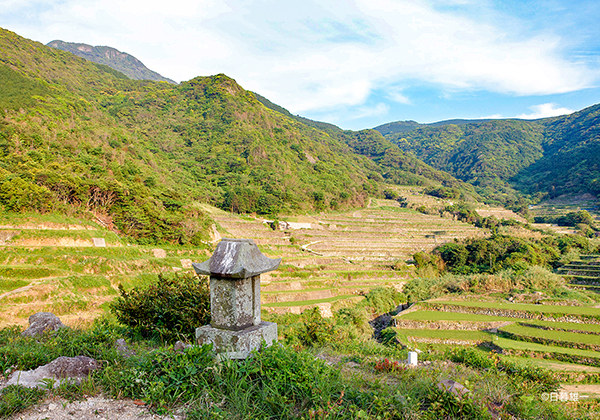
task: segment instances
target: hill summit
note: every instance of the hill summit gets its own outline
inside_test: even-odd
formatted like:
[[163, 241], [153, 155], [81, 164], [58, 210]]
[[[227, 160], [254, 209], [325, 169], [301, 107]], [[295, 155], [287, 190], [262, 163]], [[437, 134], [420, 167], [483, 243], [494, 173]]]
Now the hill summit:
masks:
[[61, 40], [54, 40], [47, 44], [47, 46], [69, 52], [93, 62], [106, 65], [125, 74], [130, 78], [136, 80], [141, 80], [164, 81], [169, 83], [176, 84], [176, 82], [157, 73], [147, 68], [140, 60], [129, 54], [107, 46], [92, 46], [87, 44], [66, 42]]

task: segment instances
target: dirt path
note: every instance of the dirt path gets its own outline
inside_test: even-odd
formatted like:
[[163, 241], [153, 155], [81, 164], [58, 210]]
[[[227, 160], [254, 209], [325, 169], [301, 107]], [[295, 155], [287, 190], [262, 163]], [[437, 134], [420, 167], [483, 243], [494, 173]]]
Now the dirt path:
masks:
[[600, 396], [600, 385], [596, 384], [582, 384], [574, 385], [562, 384], [560, 391], [571, 393], [578, 393], [580, 398], [582, 394], [588, 395], [588, 396], [596, 398]]
[[100, 396], [95, 396], [82, 401], [76, 401], [71, 403], [62, 399], [55, 399], [51, 398], [33, 408], [21, 413], [15, 415], [9, 420], [92, 420], [165, 420], [169, 419], [180, 420], [184, 418], [178, 415], [168, 416], [161, 416], [152, 413], [139, 402], [135, 402], [131, 400], [116, 400]]

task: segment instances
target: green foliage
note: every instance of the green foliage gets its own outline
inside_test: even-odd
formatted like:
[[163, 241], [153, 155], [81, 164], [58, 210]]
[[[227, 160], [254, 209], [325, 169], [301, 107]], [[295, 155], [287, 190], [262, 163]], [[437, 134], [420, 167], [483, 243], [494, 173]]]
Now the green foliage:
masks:
[[464, 348], [455, 348], [448, 352], [449, 359], [455, 362], [480, 369], [489, 369], [504, 372], [518, 381], [526, 382], [529, 387], [533, 387], [540, 392], [553, 392], [561, 385], [552, 372], [534, 365], [526, 364], [520, 364], [507, 360], [501, 358], [495, 353], [491, 355], [475, 349], [462, 347]]
[[563, 215], [555, 216], [539, 216], [535, 217], [535, 223], [553, 223], [562, 226], [574, 227], [578, 229], [587, 236], [592, 236], [593, 233], [599, 229], [594, 218], [585, 209], [580, 211], [575, 211], [569, 212]]
[[193, 275], [176, 275], [168, 276], [160, 273], [158, 281], [144, 288], [135, 288], [128, 292], [123, 287], [119, 288], [120, 296], [115, 299], [111, 305], [111, 310], [115, 315], [118, 321], [145, 337], [155, 337], [168, 341], [174, 341], [178, 339], [192, 339], [197, 327], [207, 324], [210, 320], [210, 293], [207, 279], [203, 277], [199, 278]]
[[98, 360], [114, 360], [119, 357], [114, 347], [115, 339], [119, 337], [121, 329], [104, 320], [99, 320], [93, 324], [91, 328], [84, 330], [65, 328], [46, 333], [40, 337], [21, 337], [19, 328], [5, 328], [0, 330], [0, 371], [4, 372], [10, 369], [31, 370], [48, 363], [60, 356], [66, 356], [73, 357], [79, 355], [89, 356]]
[[510, 179], [520, 171], [533, 163], [542, 156], [543, 128], [539, 123], [513, 120], [493, 120], [459, 125], [449, 124], [438, 126], [420, 126], [411, 131], [398, 133], [389, 133], [385, 137], [406, 152], [411, 152], [428, 164], [439, 170], [443, 170], [466, 182], [473, 184], [477, 192], [490, 201], [506, 203], [510, 200], [518, 200], [518, 194], [510, 183]]
[[307, 346], [316, 345], [322, 345], [332, 340], [333, 336], [333, 326], [327, 319], [323, 318], [318, 307], [316, 307], [303, 312], [302, 317], [303, 321], [300, 329], [297, 333], [297, 337], [301, 343]]
[[27, 388], [17, 385], [11, 385], [0, 391], [0, 418], [9, 418], [14, 414], [24, 410], [38, 403], [42, 398], [44, 396], [45, 392], [36, 388]]
[[426, 398], [427, 410], [423, 418], [433, 420], [450, 418], [471, 419], [475, 420], [492, 419], [487, 409], [476, 403], [470, 394], [459, 397], [445, 390], [441, 390], [437, 387], [430, 387], [429, 392]]
[[562, 255], [575, 249], [585, 253], [593, 250], [593, 244], [588, 240], [580, 236], [560, 236], [544, 237], [540, 239], [521, 238], [504, 235], [495, 235], [489, 238], [469, 239], [459, 242], [443, 244], [432, 251], [441, 257], [449, 271], [456, 273], [471, 273], [488, 272], [493, 273], [500, 270], [512, 268], [520, 272], [529, 265], [550, 266], [558, 266]]
[[0, 180], [0, 203], [6, 210], [15, 212], [30, 211], [37, 211], [44, 212], [50, 209], [51, 203], [51, 195], [47, 188], [29, 182], [19, 177], [9, 177], [8, 179]]
[[405, 302], [405, 297], [403, 293], [399, 292], [393, 288], [379, 286], [372, 289], [369, 292], [365, 297], [365, 300], [360, 303], [360, 306], [364, 307], [373, 313], [378, 314], [385, 314], [394, 311], [399, 304]]
[[416, 302], [448, 294], [465, 294], [516, 293], [529, 293], [540, 291], [549, 296], [560, 298], [566, 298], [569, 292], [564, 287], [564, 279], [560, 276], [551, 272], [544, 267], [532, 266], [519, 271], [509, 269], [496, 272], [492, 274], [485, 273], [456, 275], [452, 274], [445, 274], [440, 277], [427, 277], [414, 279], [404, 286], [404, 291], [409, 302]]

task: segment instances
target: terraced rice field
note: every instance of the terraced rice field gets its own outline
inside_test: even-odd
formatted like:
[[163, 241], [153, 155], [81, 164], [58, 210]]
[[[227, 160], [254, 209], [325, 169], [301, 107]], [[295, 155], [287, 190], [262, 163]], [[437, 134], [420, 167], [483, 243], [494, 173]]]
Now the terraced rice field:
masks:
[[600, 383], [600, 308], [551, 305], [534, 305], [505, 302], [486, 302], [475, 299], [469, 300], [432, 300], [416, 304], [411, 308], [394, 318], [394, 327], [401, 342], [423, 350], [429, 346], [440, 347], [468, 345], [476, 345], [502, 353], [503, 357], [525, 364], [532, 364], [555, 371], [561, 381], [570, 384]]
[[158, 273], [190, 270], [190, 262], [205, 259], [210, 253], [210, 249], [187, 249], [179, 247], [156, 248], [127, 245], [119, 236], [98, 224], [82, 220], [40, 215], [22, 215], [0, 222], [0, 322], [0, 326], [18, 324], [25, 325], [30, 314], [41, 311], [51, 311], [68, 323], [86, 322], [104, 312], [108, 303], [117, 295], [118, 286], [130, 287], [149, 283], [157, 278]]
[[390, 286], [401, 290], [403, 285], [412, 275], [412, 268], [404, 263], [417, 251], [431, 251], [435, 246], [459, 238], [483, 236], [486, 232], [471, 225], [437, 216], [425, 215], [409, 209], [401, 208], [395, 200], [372, 200], [367, 208], [348, 212], [328, 213], [282, 218], [289, 222], [303, 224], [304, 228], [298, 229], [275, 230], [258, 218], [241, 217], [211, 208], [211, 216], [218, 223], [221, 236], [253, 239], [267, 256], [284, 258], [281, 267], [275, 272], [262, 276], [262, 303], [264, 309], [278, 313], [291, 312], [298, 313], [310, 306], [319, 306], [325, 316], [331, 315], [332, 309], [348, 304], [377, 286]]
[[[416, 251], [429, 251], [439, 244], [459, 238], [486, 235], [485, 231], [464, 223], [403, 208], [394, 200], [372, 200], [367, 208], [347, 212], [327, 213], [281, 218], [288, 221], [306, 223], [303, 229], [274, 230], [261, 218], [231, 214], [206, 205], [200, 205], [215, 221], [214, 242], [200, 249], [177, 247], [146, 247], [129, 244], [115, 233], [106, 228], [104, 223], [50, 215], [15, 215], [0, 222], [0, 325], [19, 323], [25, 324], [28, 316], [39, 311], [51, 311], [68, 320], [85, 320], [101, 314], [116, 295], [120, 284], [127, 288], [145, 284], [156, 279], [158, 273], [191, 270], [191, 262], [200, 262], [208, 257], [221, 237], [252, 238], [267, 256], [284, 258], [280, 269], [262, 276], [262, 303], [265, 310], [277, 312], [299, 312], [311, 306], [318, 306], [326, 317], [337, 307], [350, 304], [376, 286], [390, 286], [400, 290], [413, 273], [413, 268], [405, 263]], [[444, 205], [438, 198], [421, 195], [419, 188], [405, 189], [411, 200], [427, 200]]]

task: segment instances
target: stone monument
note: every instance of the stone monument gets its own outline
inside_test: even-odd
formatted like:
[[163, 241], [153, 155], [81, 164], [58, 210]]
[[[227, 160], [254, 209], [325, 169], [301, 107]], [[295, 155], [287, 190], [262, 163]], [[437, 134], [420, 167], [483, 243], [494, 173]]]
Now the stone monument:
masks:
[[202, 263], [194, 263], [193, 267], [198, 275], [210, 275], [211, 324], [196, 329], [196, 340], [199, 345], [213, 343], [213, 349], [221, 358], [246, 359], [252, 350], [259, 349], [263, 340], [268, 346], [277, 340], [277, 324], [261, 320], [260, 285], [260, 274], [274, 270], [279, 266], [281, 259], [270, 259], [262, 254], [255, 243], [249, 239], [232, 239], [224, 238], [217, 246], [212, 258]]

